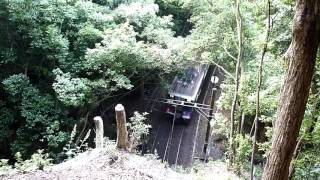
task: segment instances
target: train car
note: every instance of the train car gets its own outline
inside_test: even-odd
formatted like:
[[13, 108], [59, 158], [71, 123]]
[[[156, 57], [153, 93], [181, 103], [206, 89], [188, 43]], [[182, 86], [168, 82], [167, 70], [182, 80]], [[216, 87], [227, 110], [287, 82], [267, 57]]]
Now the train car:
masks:
[[[175, 76], [168, 93], [170, 98], [170, 99], [183, 101], [190, 102], [196, 102], [201, 91], [201, 88], [207, 72], [208, 70], [208, 65], [199, 64], [195, 64], [187, 68], [185, 72], [182, 76]], [[193, 107], [188, 107], [181, 105], [177, 105], [176, 107], [172, 105], [168, 105], [166, 109], [166, 113], [173, 115], [176, 114], [175, 122], [178, 123], [182, 123], [187, 124], [190, 120], [192, 116], [193, 111]]]

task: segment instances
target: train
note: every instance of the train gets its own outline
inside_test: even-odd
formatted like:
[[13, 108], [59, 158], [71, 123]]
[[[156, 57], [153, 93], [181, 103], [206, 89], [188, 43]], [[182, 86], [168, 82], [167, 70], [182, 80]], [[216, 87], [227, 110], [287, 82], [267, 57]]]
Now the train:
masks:
[[187, 124], [189, 123], [193, 113], [193, 107], [188, 106], [184, 106], [182, 102], [191, 102], [196, 103], [200, 94], [203, 83], [208, 70], [208, 65], [202, 64], [193, 64], [186, 69], [182, 76], [176, 75], [173, 80], [169, 89], [168, 93], [169, 99], [176, 100], [175, 102], [181, 102], [181, 105], [177, 104], [169, 104], [166, 108], [165, 113], [175, 116], [175, 123], [183, 124]]

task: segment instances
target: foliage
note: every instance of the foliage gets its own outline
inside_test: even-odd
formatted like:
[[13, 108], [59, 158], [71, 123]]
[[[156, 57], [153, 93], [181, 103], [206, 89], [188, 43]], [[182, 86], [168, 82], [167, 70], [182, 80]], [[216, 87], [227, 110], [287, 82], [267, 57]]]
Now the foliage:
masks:
[[174, 25], [173, 25], [172, 29], [175, 33], [175, 36], [181, 36], [185, 37], [185, 36], [189, 35], [192, 28], [192, 24], [189, 20], [192, 14], [192, 10], [191, 9], [184, 6], [182, 2], [177, 1], [159, 0], [154, 1], [159, 5], [159, 10], [158, 14], [161, 16], [168, 15], [172, 15], [173, 17], [173, 21]]
[[37, 150], [37, 153], [34, 153], [31, 157], [30, 159], [23, 161], [20, 152], [15, 153], [15, 157], [17, 161], [14, 166], [15, 166], [16, 169], [22, 172], [25, 172], [39, 169], [41, 170], [44, 168], [42, 167], [49, 166], [51, 163], [52, 159], [49, 158], [49, 154], [45, 153], [44, 155], [43, 150]]
[[52, 72], [56, 75], [56, 82], [53, 83], [53, 88], [57, 94], [60, 101], [67, 105], [79, 106], [83, 106], [86, 102], [86, 101], [90, 100], [91, 89], [88, 85], [88, 80], [83, 78], [72, 78], [70, 74], [71, 73], [63, 73], [60, 69], [56, 69]]
[[237, 151], [237, 155], [235, 158], [235, 166], [238, 172], [238, 173], [246, 171], [248, 171], [250, 166], [249, 167], [248, 159], [250, 159], [250, 156], [252, 152], [252, 142], [251, 137], [247, 135], [243, 136], [241, 135], [237, 135], [234, 142], [238, 144], [236, 151]]
[[60, 109], [56, 107], [55, 103], [51, 95], [47, 94], [43, 94], [37, 89], [30, 84], [28, 77], [22, 74], [21, 74], [11, 76], [3, 81], [4, 88], [10, 96], [11, 101], [19, 104], [18, 108], [20, 113], [19, 116], [24, 118], [24, 120], [20, 122], [20, 127], [16, 130], [17, 135], [15, 141], [11, 145], [11, 149], [13, 153], [20, 152], [24, 155], [26, 155], [33, 151], [33, 149], [37, 149], [43, 147], [47, 145], [50, 150], [57, 153], [57, 148], [66, 140], [67, 132], [62, 131], [60, 127], [66, 123], [60, 120], [65, 119], [65, 115]]
[[6, 159], [1, 159], [0, 162], [0, 176], [8, 173], [12, 170], [12, 166], [8, 164], [8, 161], [10, 160]]
[[[263, 142], [259, 143], [260, 153], [266, 154], [270, 146], [271, 135], [273, 122], [275, 118], [280, 88], [282, 81], [283, 73], [286, 69], [286, 65], [281, 58], [290, 43], [291, 37], [291, 25], [293, 14], [293, 7], [292, 2], [276, 1], [272, 1], [271, 13], [272, 25], [269, 42], [264, 42], [265, 28], [267, 20], [266, 1], [258, 1], [254, 3], [247, 1], [241, 1], [240, 10], [242, 14], [243, 36], [243, 61], [241, 65], [240, 91], [237, 104], [236, 118], [235, 127], [239, 126], [241, 115], [245, 115], [243, 132], [249, 134], [255, 114], [257, 77], [258, 64], [261, 57], [262, 46], [266, 43], [268, 43], [268, 49], [264, 59], [262, 83], [260, 94], [260, 102], [259, 123], [263, 128], [259, 130], [268, 133], [259, 137]], [[235, 60], [238, 54], [237, 50], [238, 36], [237, 31], [235, 2], [227, 0], [209, 1], [205, 0], [196, 2], [187, 0], [181, 0], [185, 7], [191, 8], [193, 12], [191, 20], [194, 24], [191, 35], [188, 37], [189, 49], [188, 53], [197, 54], [201, 60], [208, 63], [212, 62], [221, 66], [225, 69], [219, 72], [226, 72], [224, 82], [220, 85], [222, 93], [217, 103], [219, 112], [216, 116], [217, 121], [223, 122], [219, 126], [226, 138], [229, 133], [228, 125], [229, 117], [227, 112], [230, 110], [234, 92], [234, 88]], [[244, 158], [243, 154], [236, 151], [238, 155], [236, 157], [239, 165], [245, 164], [249, 158]], [[238, 148], [242, 144], [237, 144]]]
[[11, 136], [14, 132], [10, 127], [10, 126], [13, 122], [14, 121], [14, 117], [13, 113], [10, 109], [5, 106], [6, 104], [2, 101], [0, 99], [0, 118], [1, 122], [0, 127], [0, 142], [3, 141], [5, 141], [6, 137]]
[[[136, 0], [124, 1], [96, 0], [90, 1], [76, 0], [72, 1], [54, 0], [23, 1], [19, 0], [10, 0], [0, 2], [0, 21], [1, 25], [0, 30], [0, 67], [2, 71], [0, 75], [0, 94], [1, 98], [0, 105], [0, 131], [0, 141], [6, 147], [11, 147], [9, 151], [1, 149], [0, 156], [8, 156], [20, 152], [25, 158], [31, 155], [37, 149], [45, 149], [55, 158], [66, 142], [75, 120], [78, 120], [79, 127], [88, 125], [87, 120], [91, 114], [107, 105], [111, 105], [110, 97], [131, 89], [136, 85], [136, 81], [140, 79], [148, 80], [153, 77], [163, 76], [178, 68], [171, 68], [180, 64], [185, 59], [181, 52], [185, 44], [184, 38], [174, 37], [174, 19], [170, 14], [158, 16], [159, 6], [152, 0]], [[150, 76], [152, 71], [157, 71], [155, 75]]]
[[71, 133], [70, 138], [68, 142], [63, 148], [63, 151], [61, 156], [67, 156], [67, 159], [70, 159], [76, 156], [76, 155], [89, 149], [87, 141], [90, 135], [91, 131], [92, 130], [88, 130], [86, 134], [83, 139], [81, 139], [78, 141], [76, 141], [77, 129], [77, 125], [74, 125], [73, 129]]
[[229, 124], [230, 124], [227, 118], [226, 119], [222, 113], [216, 113], [215, 116], [215, 118], [210, 121], [210, 126], [214, 129], [213, 132], [215, 136], [220, 137], [223, 139], [227, 139], [229, 134]]
[[130, 117], [130, 122], [128, 122], [126, 126], [128, 127], [129, 131], [129, 140], [131, 149], [133, 149], [138, 145], [143, 143], [143, 137], [147, 136], [149, 134], [149, 130], [151, 127], [151, 125], [145, 124], [146, 117], [145, 117], [148, 113], [145, 112], [141, 114], [138, 112], [134, 112], [134, 116], [132, 117]]
[[265, 159], [266, 159], [272, 144], [271, 139], [272, 139], [273, 129], [272, 127], [267, 127], [265, 128], [266, 130], [265, 134], [268, 139], [267, 141], [259, 143], [257, 143], [258, 145], [258, 147], [260, 151], [264, 152], [263, 157]]
[[301, 152], [300, 153], [298, 159], [297, 158], [294, 162], [295, 170], [295, 179], [317, 179], [320, 175], [320, 166], [319, 161], [320, 163], [319, 153], [318, 148], [319, 150], [319, 146], [313, 149], [305, 150]]
[[15, 155], [16, 162], [14, 165], [14, 166], [8, 164], [8, 160], [6, 159], [1, 159], [0, 162], [0, 175], [7, 174], [18, 171], [23, 172], [33, 171], [38, 169], [43, 170], [44, 167], [47, 166], [51, 165], [51, 163], [52, 159], [50, 158], [48, 153], [44, 153], [44, 150], [37, 150], [37, 152], [32, 155], [30, 159], [24, 160], [23, 161], [22, 156], [20, 152], [17, 152]]
[[[222, 67], [225, 77], [221, 85], [222, 93], [217, 103], [219, 112], [215, 114], [215, 120], [211, 122], [216, 134], [224, 139], [228, 139], [229, 127], [228, 111], [231, 105], [234, 87], [235, 61], [238, 54], [237, 47], [238, 36], [235, 14], [235, 2], [231, 0], [201, 0], [197, 1], [185, 0], [74, 0], [70, 1], [60, 0], [39, 0], [35, 1], [9, 0], [0, 2], [0, 82], [0, 143], [4, 146], [0, 150], [0, 157], [5, 156], [13, 159], [13, 155], [19, 152], [23, 155], [22, 159], [29, 157], [38, 149], [42, 149], [53, 158], [57, 159], [61, 156], [71, 157], [87, 148], [87, 141], [90, 131], [84, 137], [84, 131], [88, 125], [88, 119], [94, 114], [113, 104], [112, 97], [135, 88], [140, 80], [147, 81], [153, 78], [162, 79], [185, 67], [190, 60], [211, 64], [217, 64]], [[261, 0], [254, 2], [243, 0], [240, 6], [242, 16], [244, 48], [240, 84], [239, 101], [237, 102], [236, 125], [239, 125], [241, 114], [245, 114], [244, 133], [249, 133], [255, 114], [257, 78], [257, 69], [263, 45], [269, 43], [264, 62], [262, 84], [260, 95], [260, 106], [259, 123], [262, 127], [259, 139], [259, 155], [265, 157], [269, 149], [282, 77], [289, 64], [282, 57], [290, 44], [292, 19], [294, 10], [294, 0], [273, 0], [271, 7], [271, 29], [269, 42], [264, 41], [265, 27], [267, 20], [266, 1]], [[319, 119], [320, 61], [318, 52], [317, 68], [304, 119], [299, 137], [302, 143], [294, 164], [296, 168], [295, 178], [319, 176], [319, 166], [318, 162], [320, 131]], [[148, 135], [150, 126], [144, 124], [146, 114], [135, 113], [128, 124], [132, 146], [136, 146], [142, 142], [142, 136]], [[237, 165], [239, 170], [244, 170], [250, 148], [250, 138], [246, 135], [237, 137]], [[34, 166], [45, 155], [38, 155], [20, 167], [24, 170]], [[77, 133], [75, 128], [69, 136], [76, 119], [83, 132]], [[4, 170], [8, 168], [2, 160]], [[58, 154], [64, 146], [63, 153]]]

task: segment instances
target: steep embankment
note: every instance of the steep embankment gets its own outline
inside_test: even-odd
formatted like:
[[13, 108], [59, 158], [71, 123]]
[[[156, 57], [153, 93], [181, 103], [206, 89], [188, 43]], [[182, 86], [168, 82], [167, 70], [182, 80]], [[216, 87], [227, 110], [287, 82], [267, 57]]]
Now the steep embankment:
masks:
[[127, 180], [146, 179], [154, 179], [177, 180], [181, 179], [185, 180], [190, 179], [213, 179], [217, 180], [230, 179], [240, 179], [232, 173], [227, 171], [226, 165], [223, 163], [216, 163], [200, 164], [188, 172], [178, 172], [173, 170], [165, 164], [156, 159], [155, 155], [140, 156], [135, 154], [118, 151], [113, 148], [111, 149], [100, 149], [91, 150], [81, 154], [70, 160], [60, 164], [45, 168], [43, 171], [37, 171], [26, 173], [18, 173], [0, 177], [0, 179], [13, 180], [21, 179], [28, 180], [53, 180], [61, 179], [66, 180], [91, 179], [123, 179]]

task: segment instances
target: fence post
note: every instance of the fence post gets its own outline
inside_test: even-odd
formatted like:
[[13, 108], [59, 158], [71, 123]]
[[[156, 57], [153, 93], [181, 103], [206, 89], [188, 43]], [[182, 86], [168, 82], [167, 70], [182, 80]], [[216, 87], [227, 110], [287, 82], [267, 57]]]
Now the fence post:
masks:
[[96, 129], [96, 138], [95, 140], [96, 148], [103, 148], [103, 137], [104, 135], [103, 122], [102, 118], [100, 116], [96, 116], [95, 118], [94, 116], [94, 120]]
[[128, 134], [126, 124], [126, 116], [124, 106], [121, 104], [117, 104], [115, 108], [116, 117], [117, 129], [117, 147], [123, 149], [127, 150], [127, 142], [128, 142], [127, 138]]

